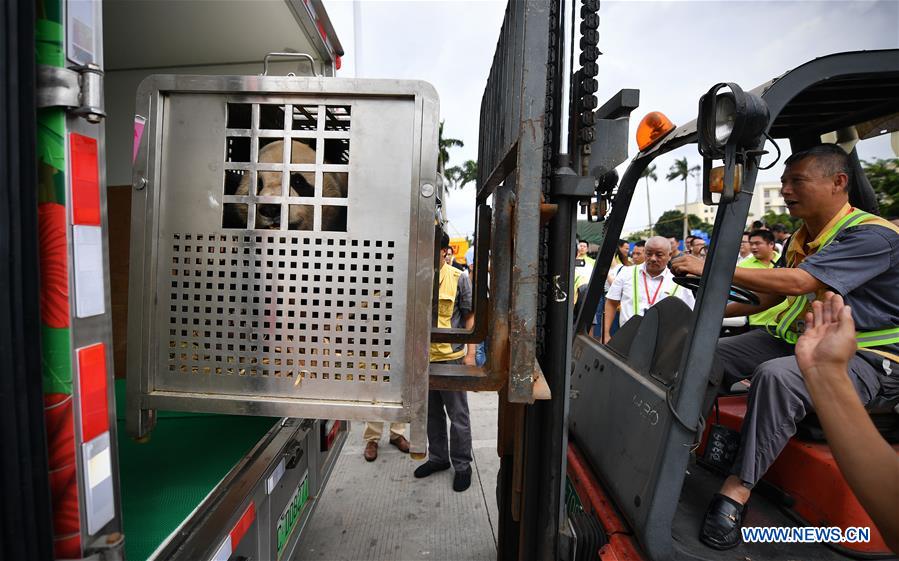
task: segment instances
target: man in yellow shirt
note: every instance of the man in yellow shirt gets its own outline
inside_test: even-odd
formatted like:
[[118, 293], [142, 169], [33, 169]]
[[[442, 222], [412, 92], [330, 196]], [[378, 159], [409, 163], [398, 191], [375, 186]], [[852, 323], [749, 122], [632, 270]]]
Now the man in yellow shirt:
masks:
[[[470, 487], [472, 471], [470, 465], [472, 458], [470, 419], [466, 391], [429, 390], [427, 431], [428, 435], [428, 460], [414, 471], [415, 478], [422, 478], [447, 469], [452, 465], [455, 471], [452, 489], [460, 493]], [[444, 261], [450, 246], [448, 235], [438, 228], [435, 236], [441, 241], [438, 300], [437, 305], [437, 326], [441, 328], [459, 328], [472, 329], [474, 325], [471, 282], [468, 276]], [[430, 361], [475, 366], [477, 345], [453, 345], [449, 343], [431, 343], [430, 348]], [[446, 418], [450, 420], [450, 435], [447, 441]]]

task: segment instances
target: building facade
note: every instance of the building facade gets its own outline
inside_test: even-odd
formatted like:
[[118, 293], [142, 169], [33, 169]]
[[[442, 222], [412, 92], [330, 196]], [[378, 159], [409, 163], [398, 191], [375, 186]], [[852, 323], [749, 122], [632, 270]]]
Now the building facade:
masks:
[[[780, 193], [781, 182], [758, 182], [755, 188], [746, 225], [748, 227], [756, 220], [762, 219], [764, 215], [770, 211], [776, 214], [787, 214], [788, 210], [784, 200]], [[707, 223], [714, 224], [717, 206], [708, 206], [699, 201], [687, 203], [687, 214], [693, 214]], [[677, 204], [674, 209], [684, 213], [684, 204]]]

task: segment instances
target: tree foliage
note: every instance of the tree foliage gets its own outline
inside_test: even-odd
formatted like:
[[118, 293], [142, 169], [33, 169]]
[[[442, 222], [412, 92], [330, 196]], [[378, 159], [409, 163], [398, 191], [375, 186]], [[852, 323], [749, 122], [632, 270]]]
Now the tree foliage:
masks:
[[802, 220], [798, 218], [795, 218], [788, 214], [779, 214], [769, 210], [761, 219], [769, 229], [770, 228], [777, 224], [781, 224], [787, 227], [790, 232], [795, 232], [802, 224]]
[[635, 242], [643, 240], [646, 240], [654, 234], [648, 229], [633, 232], [626, 237], [626, 241], [631, 242]]
[[862, 167], [875, 192], [880, 209], [880, 213], [884, 218], [891, 219], [899, 217], [899, 158], [883, 159], [878, 158], [873, 161], [861, 161]]
[[[664, 237], [674, 237], [679, 239], [683, 237], [683, 221], [684, 217], [682, 212], [678, 210], [670, 210], [663, 213], [659, 218], [654, 227], [655, 234]], [[713, 226], [691, 213], [688, 217], [688, 221], [690, 229], [699, 229], [710, 234]]]
[[439, 125], [438, 134], [438, 146], [439, 150], [438, 157], [438, 169], [442, 172], [445, 170], [450, 158], [449, 153], [449, 149], [455, 147], [464, 147], [464, 142], [458, 139], [444, 137], [444, 121], [441, 121]]
[[650, 237], [654, 234], [652, 227], [653, 222], [652, 217], [651, 204], [651, 200], [649, 184], [650, 179], [654, 182], [656, 182], [658, 178], [656, 172], [656, 165], [651, 163], [641, 174], [641, 178], [644, 178], [646, 185], [647, 207], [649, 230], [648, 229]]
[[445, 174], [450, 183], [450, 187], [456, 189], [460, 189], [468, 183], [476, 183], [478, 171], [477, 168], [477, 162], [473, 160], [467, 160], [460, 166], [454, 166], [446, 169]]
[[666, 176], [666, 179], [670, 181], [675, 180], [683, 180], [686, 186], [689, 177], [694, 175], [699, 171], [700, 167], [697, 165], [690, 167], [687, 159], [685, 156], [684, 158], [676, 159], [673, 165], [670, 167], [669, 172]]

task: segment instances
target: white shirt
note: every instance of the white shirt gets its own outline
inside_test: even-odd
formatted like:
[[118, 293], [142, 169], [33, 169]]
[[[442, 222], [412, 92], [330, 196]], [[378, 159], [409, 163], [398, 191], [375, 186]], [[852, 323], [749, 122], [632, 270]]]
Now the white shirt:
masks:
[[604, 285], [604, 292], [607, 293], [611, 286], [609, 278], [615, 278], [625, 267], [621, 264], [613, 261]]
[[[673, 282], [673, 276], [669, 269], [665, 268], [660, 275], [653, 277], [645, 270], [645, 264], [622, 268], [610, 287], [606, 297], [620, 302], [620, 313], [619, 324], [624, 325], [635, 313], [635, 304], [634, 299], [635, 293], [637, 298], [636, 307], [636, 315], [643, 315], [650, 306], [669, 296], [673, 295], [683, 301], [692, 309], [695, 302], [693, 292], [680, 286]], [[634, 281], [636, 275], [636, 291]]]

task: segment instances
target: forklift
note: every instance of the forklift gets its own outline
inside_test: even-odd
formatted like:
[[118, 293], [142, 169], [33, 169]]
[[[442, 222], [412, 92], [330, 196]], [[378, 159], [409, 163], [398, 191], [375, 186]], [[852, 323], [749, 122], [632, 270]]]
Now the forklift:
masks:
[[[870, 542], [834, 545], [750, 544], [721, 554], [698, 542], [704, 504], [721, 481], [717, 473], [697, 464], [696, 457], [706, 455], [711, 424], [739, 429], [746, 395], [720, 397], [714, 419], [709, 415], [721, 384], [711, 365], [727, 301], [754, 303], [757, 295], [730, 283], [759, 168], [778, 158], [777, 141], [799, 151], [832, 136], [849, 151], [858, 171], [850, 202], [876, 213], [875, 193], [861, 172], [853, 141], [896, 132], [899, 86], [895, 50], [835, 54], [812, 61], [747, 92], [733, 83], [716, 83], [700, 101], [697, 120], [675, 127], [661, 113], [649, 113], [636, 132], [640, 149], [620, 179], [616, 168], [627, 160], [629, 116], [639, 105], [639, 91], [625, 88], [601, 105], [597, 98], [599, 2], [587, 0], [569, 5], [563, 2], [512, 2], [507, 10], [481, 106], [477, 204], [480, 211], [491, 198], [496, 213], [510, 200], [516, 206], [511, 225], [494, 215], [492, 240], [479, 230], [474, 247], [491, 246], [491, 259], [514, 249], [512, 277], [494, 273], [490, 286], [491, 308], [511, 293], [512, 316], [490, 314], [501, 330], [509, 318], [510, 369], [503, 385], [489, 385], [478, 379], [455, 380], [459, 389], [497, 389], [500, 393], [497, 500], [499, 504], [498, 551], [499, 559], [827, 559], [892, 557], [845, 483], [812, 417], [806, 434], [819, 435], [816, 442], [792, 442], [752, 505], [768, 526], [823, 525], [871, 527]], [[694, 311], [670, 298], [622, 328], [607, 346], [589, 334], [607, 275], [641, 173], [657, 156], [688, 145], [701, 145], [704, 159], [704, 202], [718, 206], [711, 246], [702, 277], [676, 279], [697, 295]], [[573, 307], [575, 225], [579, 213], [604, 224], [604, 237], [587, 290]], [[874, 403], [869, 411], [885, 436], [895, 439], [896, 403]], [[715, 136], [716, 117], [733, 119], [732, 135]], [[512, 226], [512, 244], [497, 238]], [[534, 392], [528, 381], [546, 385], [544, 392]]]
[[[580, 317], [574, 342], [567, 473], [572, 486], [568, 498], [600, 520], [599, 557], [638, 559], [800, 559], [892, 558], [889, 549], [843, 479], [813, 414], [800, 422], [799, 431], [767, 473], [752, 501], [745, 525], [789, 527], [799, 525], [871, 528], [869, 542], [827, 544], [745, 543], [724, 553], [706, 548], [698, 539], [705, 505], [721, 483], [720, 470], [729, 468], [724, 456], [733, 455], [737, 442], [720, 431], [709, 441], [712, 425], [738, 431], [746, 408], [746, 396], [720, 387], [721, 377], [712, 364], [726, 302], [757, 303], [755, 294], [731, 283], [741, 235], [745, 227], [758, 170], [780, 156], [779, 142], [788, 142], [794, 153], [830, 139], [848, 151], [855, 170], [850, 205], [877, 214], [877, 198], [859, 163], [858, 142], [896, 132], [896, 116], [899, 109], [899, 50], [839, 53], [815, 59], [747, 92], [734, 83], [717, 83], [700, 99], [698, 119], [676, 127], [657, 113], [649, 113], [636, 131], [640, 150], [628, 166], [610, 202], [612, 210], [606, 221], [606, 236]], [[658, 156], [692, 144], [704, 158], [703, 193], [705, 203], [718, 205], [711, 246], [701, 277], [674, 277], [676, 282], [696, 292], [696, 307], [692, 310], [670, 298], [627, 322], [605, 346], [587, 334], [602, 286], [640, 174]], [[867, 407], [875, 425], [899, 453], [899, 411], [896, 400], [876, 399]], [[734, 124], [730, 134], [717, 132], [726, 121]], [[724, 166], [711, 167], [719, 159]]]
[[[897, 113], [896, 51], [842, 54], [814, 61], [752, 92], [768, 109], [725, 145], [721, 193], [703, 188], [720, 207], [704, 276], [681, 281], [697, 291], [697, 310], [655, 310], [604, 346], [587, 334], [639, 175], [657, 155], [702, 140], [713, 113], [701, 112], [697, 121], [670, 130], [649, 126], [650, 139], [619, 180], [616, 168], [626, 161], [630, 115], [639, 105], [639, 91], [625, 88], [601, 105], [598, 99], [599, 0], [521, 0], [508, 3], [481, 106], [473, 290], [476, 322], [473, 330], [429, 328], [431, 342], [486, 343], [488, 360], [484, 366], [428, 365], [424, 354], [409, 354], [406, 369], [390, 368], [387, 382], [409, 377], [400, 399], [390, 407], [329, 407], [322, 399], [304, 404], [261, 392], [243, 401], [189, 387], [159, 389], [152, 374], [142, 374], [118, 403], [127, 403], [132, 433], [141, 437], [164, 424], [164, 410], [281, 418], [238, 467], [231, 491], [209, 495], [189, 522], [149, 552], [160, 558], [286, 558], [310, 509], [300, 470], [315, 448], [323, 451], [317, 470], [325, 480], [340, 445], [340, 424], [310, 418], [408, 420], [422, 422], [424, 388], [499, 392], [498, 559], [642, 559], [717, 558], [697, 544], [698, 509], [713, 476], [697, 477], [690, 450], [702, 439], [705, 418], [717, 388], [711, 372], [712, 355], [726, 300], [754, 297], [729, 283], [766, 137], [789, 140], [795, 149], [818, 142], [821, 134], [852, 128], [861, 138], [890, 126], [882, 117]], [[0, 276], [4, 304], [0, 334], [11, 374], [2, 378], [3, 555], [12, 558], [121, 558], [130, 532], [123, 532], [116, 499], [112, 512], [92, 509], [84, 496], [69, 499], [97, 514], [100, 522], [76, 519], [72, 535], [55, 532], [46, 439], [56, 433], [44, 420], [45, 399], [39, 375], [41, 357], [37, 193], [21, 186], [36, 185], [34, 52], [2, 50], [5, 127], [0, 132], [0, 219], [5, 262], [11, 263]], [[183, 126], [194, 115], [193, 94], [233, 96], [224, 103], [250, 105], [247, 125], [216, 123], [241, 145], [277, 135], [345, 140], [353, 133], [330, 122], [328, 103], [321, 103], [315, 127], [309, 114], [268, 109], [282, 127], [259, 127], [268, 94], [284, 107], [301, 105], [283, 99], [312, 91], [346, 98], [353, 87], [361, 97], [398, 96], [416, 103], [407, 128], [417, 130], [413, 198], [418, 206], [406, 219], [415, 236], [410, 244], [408, 285], [416, 290], [405, 317], [410, 338], [428, 334], [429, 293], [433, 275], [430, 233], [441, 216], [443, 193], [436, 171], [436, 95], [423, 84], [323, 85], [314, 77], [244, 77], [240, 80], [164, 77], [146, 82], [138, 98], [147, 110], [136, 145], [135, 191], [157, 188], [152, 174], [164, 142], [156, 132], [164, 103], [178, 103]], [[577, 216], [605, 222], [605, 240], [577, 317], [573, 307], [574, 247]], [[98, 480], [101, 492], [117, 494], [117, 455], [114, 438], [86, 448], [78, 466], [112, 466]], [[14, 5], [0, 15], [4, 35], [21, 44], [33, 44], [34, 12]], [[86, 349], [85, 391], [115, 392], [95, 349]], [[92, 410], [78, 429], [100, 437], [111, 410]], [[146, 353], [159, 351], [135, 321], [141, 369], [153, 364]], [[269, 171], [252, 160], [225, 161], [222, 171]], [[714, 87], [706, 99], [743, 95], [737, 84]], [[247, 371], [276, 370], [277, 352], [246, 367]], [[99, 203], [89, 198], [79, 219], [95, 226]], [[721, 404], [721, 424], [736, 421], [740, 403]], [[54, 541], [78, 537], [73, 553], [53, 554]], [[79, 128], [99, 118], [96, 105], [84, 104]], [[232, 192], [224, 195], [235, 204], [273, 204]], [[187, 366], [186, 374], [219, 374], [215, 365]], [[87, 102], [98, 72], [84, 63]], [[323, 380], [293, 375], [289, 383], [312, 388]], [[236, 247], [266, 250], [265, 241], [242, 238]], [[794, 512], [817, 524], [794, 492]], [[413, 454], [423, 453], [424, 437], [413, 428]], [[153, 213], [152, 202], [143, 193], [133, 208]], [[298, 6], [319, 14], [320, 2], [303, 0]], [[138, 301], [155, 306], [151, 292], [137, 291]], [[662, 331], [676, 334], [676, 345], [658, 341]], [[630, 355], [636, 340], [653, 355]], [[278, 488], [263, 510], [252, 497], [270, 496]], [[108, 324], [95, 319], [99, 332], [108, 339]], [[167, 154], [176, 158], [182, 153], [174, 143]], [[839, 555], [820, 546], [814, 555]], [[376, 401], [360, 390], [352, 397]], [[864, 526], [863, 512], [851, 521]], [[822, 98], [828, 119], [820, 120]], [[861, 185], [856, 195], [871, 196]]]

